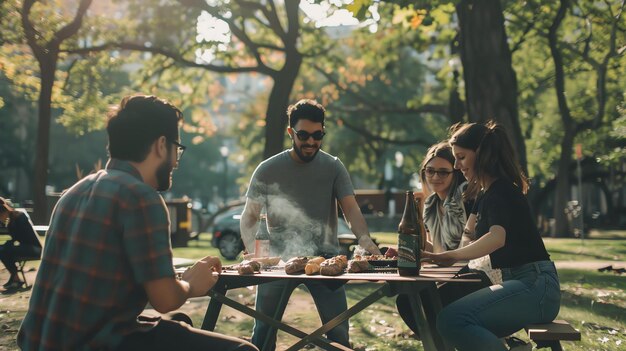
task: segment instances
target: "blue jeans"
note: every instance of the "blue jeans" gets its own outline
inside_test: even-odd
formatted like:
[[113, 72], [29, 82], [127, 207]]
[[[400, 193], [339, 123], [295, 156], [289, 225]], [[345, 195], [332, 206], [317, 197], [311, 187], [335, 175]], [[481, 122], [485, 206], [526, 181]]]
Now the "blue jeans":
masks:
[[[347, 310], [347, 304], [345, 290], [343, 285], [334, 290], [322, 282], [318, 281], [310, 281], [305, 284], [312, 296], [323, 324], [331, 320], [338, 315]], [[258, 285], [257, 289], [256, 304], [256, 310], [270, 317], [274, 317], [277, 312], [277, 320], [281, 320], [284, 313], [285, 307], [278, 311], [278, 306], [281, 295], [288, 284], [288, 280], [282, 280]], [[348, 319], [327, 333], [327, 338], [350, 348], [348, 331], [349, 327]], [[267, 334], [271, 326], [259, 320], [255, 320], [254, 328], [251, 342], [261, 350], [266, 340]], [[273, 351], [275, 348], [277, 330], [275, 328], [269, 337], [268, 348], [262, 351]], [[290, 296], [294, 289], [285, 292]]]
[[560, 307], [560, 287], [556, 269], [552, 261], [538, 261], [511, 268], [502, 269], [504, 283], [497, 285], [493, 285], [470, 294], [454, 302], [442, 309], [437, 318], [437, 329], [441, 336], [453, 346], [462, 351], [469, 350], [494, 351], [507, 350], [500, 338], [507, 336], [521, 329], [527, 324], [551, 322], [557, 315]]

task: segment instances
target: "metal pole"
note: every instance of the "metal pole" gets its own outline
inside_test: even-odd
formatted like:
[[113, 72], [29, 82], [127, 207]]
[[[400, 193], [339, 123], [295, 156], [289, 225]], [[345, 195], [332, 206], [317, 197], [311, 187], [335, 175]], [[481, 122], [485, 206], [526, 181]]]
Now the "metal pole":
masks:
[[583, 195], [582, 186], [582, 178], [581, 161], [580, 157], [577, 157], [577, 168], [578, 188], [579, 214], [580, 231], [581, 239], [581, 244], [584, 245], [584, 219], [583, 202], [582, 193]]
[[228, 164], [227, 160], [228, 160], [227, 156], [225, 156], [223, 157], [224, 165], [224, 171], [223, 190], [223, 199], [225, 205], [227, 202], [227, 194], [228, 174]]

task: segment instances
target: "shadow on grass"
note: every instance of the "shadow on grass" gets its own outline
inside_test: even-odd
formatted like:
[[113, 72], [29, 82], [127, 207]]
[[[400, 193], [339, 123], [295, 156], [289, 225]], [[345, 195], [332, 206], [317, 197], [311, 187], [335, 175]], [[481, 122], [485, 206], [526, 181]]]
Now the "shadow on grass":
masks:
[[607, 303], [594, 301], [594, 299], [588, 296], [581, 296], [568, 291], [562, 291], [562, 297], [561, 306], [581, 311], [586, 313], [600, 315], [617, 321], [622, 324], [626, 323], [626, 308]]
[[562, 285], [573, 284], [585, 284], [589, 287], [602, 288], [615, 288], [623, 291], [626, 290], [626, 280], [624, 276], [612, 274], [607, 272], [589, 271], [573, 269], [559, 269], [558, 273]]
[[[562, 255], [576, 255], [576, 260], [613, 260], [613, 255], [602, 255], [587, 253], [582, 253], [571, 250], [555, 249], [554, 248], [547, 250], [551, 256], [559, 254]], [[613, 252], [626, 254], [626, 252], [615, 251]]]

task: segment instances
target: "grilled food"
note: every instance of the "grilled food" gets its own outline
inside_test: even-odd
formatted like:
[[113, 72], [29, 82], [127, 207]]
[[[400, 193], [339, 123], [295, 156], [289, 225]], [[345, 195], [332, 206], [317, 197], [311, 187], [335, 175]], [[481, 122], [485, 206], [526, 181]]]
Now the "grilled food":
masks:
[[344, 271], [341, 264], [338, 260], [332, 258], [325, 261], [320, 264], [320, 273], [321, 275], [330, 276], [336, 276], [341, 275]]
[[249, 260], [254, 261], [260, 263], [261, 267], [268, 267], [275, 266], [279, 264], [281, 258], [279, 257], [258, 257], [256, 258], [252, 258]]
[[364, 260], [350, 260], [348, 263], [348, 272], [351, 273], [361, 273], [369, 270], [370, 268], [368, 261]]
[[286, 262], [285, 269], [286, 274], [294, 275], [297, 274], [301, 274], [305, 269], [306, 265], [308, 261], [308, 258], [304, 257], [293, 257]]
[[243, 275], [253, 274], [256, 272], [260, 272], [261, 265], [259, 262], [253, 261], [244, 261], [234, 267], [237, 269], [238, 274]]

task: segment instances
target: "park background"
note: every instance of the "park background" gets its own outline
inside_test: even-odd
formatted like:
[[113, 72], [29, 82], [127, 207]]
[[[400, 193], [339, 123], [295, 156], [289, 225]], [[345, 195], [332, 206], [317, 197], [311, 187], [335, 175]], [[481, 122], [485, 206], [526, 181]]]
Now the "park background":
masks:
[[[287, 105], [301, 98], [315, 98], [327, 107], [327, 134], [322, 148], [343, 160], [356, 187], [386, 194], [420, 187], [415, 174], [428, 146], [447, 137], [447, 128], [455, 122], [482, 122], [492, 119], [504, 125], [532, 182], [529, 197], [543, 235], [556, 238], [557, 249], [572, 254], [565, 259], [624, 261], [623, 230], [626, 226], [626, 79], [626, 24], [623, 1], [516, 1], [494, 0], [427, 1], [319, 0], [252, 1], [148, 0], [103, 1], [81, 0], [3, 0], [0, 7], [0, 194], [29, 209], [35, 224], [45, 224], [58, 194], [88, 173], [102, 168], [107, 160], [105, 124], [107, 109], [126, 95], [139, 92], [165, 97], [183, 109], [186, 121], [181, 137], [187, 150], [174, 177], [174, 187], [163, 195], [168, 199], [188, 198], [196, 212], [207, 218], [241, 199], [252, 171], [260, 161], [290, 146], [285, 134]], [[596, 324], [616, 329], [617, 340], [585, 337], [587, 349], [604, 349], [611, 341], [618, 350], [624, 335], [623, 277], [587, 270], [562, 276], [580, 287], [591, 304], [607, 295], [589, 295], [585, 283], [600, 289], [622, 288], [601, 318], [592, 307], [587, 318], [568, 316], [581, 327], [585, 319], [610, 318]], [[391, 215], [389, 205], [378, 208], [368, 221]], [[0, 319], [9, 316], [3, 300]], [[181, 252], [182, 257], [196, 258], [193, 253]], [[0, 325], [12, 330], [14, 322]], [[214, 250], [208, 245], [199, 251]]]

